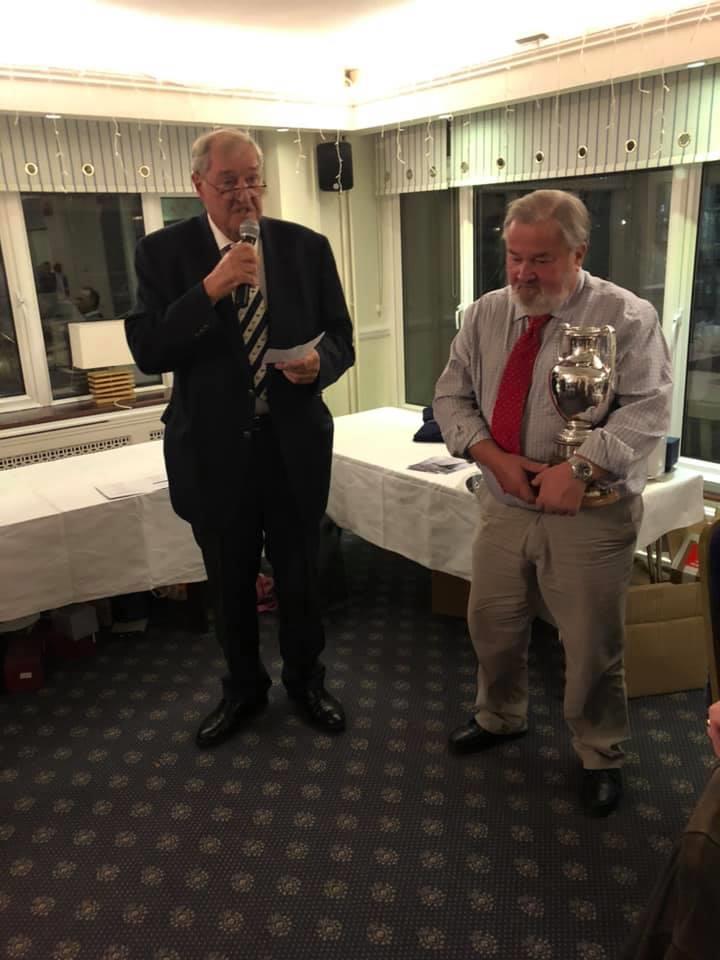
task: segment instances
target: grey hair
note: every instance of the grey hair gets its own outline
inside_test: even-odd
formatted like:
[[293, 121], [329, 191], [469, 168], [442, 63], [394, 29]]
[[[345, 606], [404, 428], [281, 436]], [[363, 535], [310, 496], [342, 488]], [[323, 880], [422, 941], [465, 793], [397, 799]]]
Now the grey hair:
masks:
[[538, 189], [514, 200], [508, 205], [503, 227], [503, 238], [513, 220], [525, 224], [552, 221], [557, 223], [570, 250], [574, 250], [589, 243], [590, 227], [590, 216], [584, 203], [575, 195], [566, 191], [551, 189]]
[[262, 169], [263, 161], [263, 153], [256, 141], [247, 133], [233, 128], [221, 128], [202, 135], [195, 140], [191, 149], [191, 173], [202, 176], [206, 173], [210, 165], [210, 155], [212, 148], [216, 145], [221, 149], [233, 146], [248, 145], [252, 146], [257, 153], [259, 165]]

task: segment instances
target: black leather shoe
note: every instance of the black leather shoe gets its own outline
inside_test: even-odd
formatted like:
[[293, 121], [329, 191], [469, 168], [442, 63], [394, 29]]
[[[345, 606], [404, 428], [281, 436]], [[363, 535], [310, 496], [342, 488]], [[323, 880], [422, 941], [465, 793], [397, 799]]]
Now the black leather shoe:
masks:
[[611, 769], [584, 770], [580, 796], [581, 803], [585, 811], [590, 815], [596, 817], [604, 817], [611, 813], [618, 805], [623, 793], [622, 773], [620, 769], [613, 768]]
[[522, 731], [505, 734], [497, 734], [486, 730], [478, 725], [473, 716], [467, 723], [455, 729], [449, 736], [449, 747], [454, 752], [462, 754], [482, 751], [525, 736], [528, 731]]
[[299, 693], [289, 693], [290, 698], [298, 704], [301, 712], [309, 722], [327, 732], [338, 733], [344, 731], [346, 722], [344, 710], [340, 702], [326, 691], [324, 687], [320, 686], [307, 689]]
[[211, 747], [219, 744], [230, 737], [249, 720], [264, 710], [268, 702], [267, 694], [265, 694], [254, 700], [250, 701], [234, 701], [223, 698], [218, 705], [203, 721], [196, 735], [196, 743], [198, 747], [203, 748]]

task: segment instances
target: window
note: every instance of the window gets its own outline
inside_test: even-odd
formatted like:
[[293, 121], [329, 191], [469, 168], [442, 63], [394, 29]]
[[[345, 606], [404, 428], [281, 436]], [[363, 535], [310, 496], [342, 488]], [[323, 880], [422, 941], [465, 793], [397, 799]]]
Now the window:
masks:
[[592, 224], [589, 250], [584, 265], [592, 275], [608, 279], [650, 301], [662, 316], [672, 173], [669, 169], [592, 176], [563, 180], [554, 180], [497, 187], [478, 187], [475, 192], [476, 249], [475, 254], [475, 296], [505, 285], [504, 252], [501, 236], [506, 207], [510, 201], [535, 189], [563, 189], [575, 192], [588, 207]]
[[456, 313], [459, 302], [459, 276], [457, 191], [445, 191], [407, 194], [400, 197], [403, 294], [403, 322], [405, 373], [405, 402], [424, 406], [431, 404], [437, 379], [447, 363], [450, 344], [456, 333]]
[[688, 363], [683, 424], [682, 451], [683, 456], [706, 461], [720, 461], [720, 163], [716, 162], [704, 166], [696, 251], [696, 257], [688, 352]]
[[[82, 371], [73, 369], [67, 327], [68, 322], [98, 319], [123, 318], [130, 309], [135, 295], [134, 253], [136, 242], [144, 233], [140, 196], [132, 194], [21, 194], [48, 363], [53, 400], [88, 394], [86, 378]], [[161, 383], [161, 377], [144, 375], [136, 369], [136, 384], [141, 385]]]
[[0, 254], [0, 398], [22, 395], [25, 391], [18, 350], [9, 296], [7, 280], [1, 253]]
[[198, 197], [191, 197], [180, 196], [176, 197], [162, 197], [161, 202], [163, 225], [167, 226], [182, 220], [201, 214], [204, 208]]

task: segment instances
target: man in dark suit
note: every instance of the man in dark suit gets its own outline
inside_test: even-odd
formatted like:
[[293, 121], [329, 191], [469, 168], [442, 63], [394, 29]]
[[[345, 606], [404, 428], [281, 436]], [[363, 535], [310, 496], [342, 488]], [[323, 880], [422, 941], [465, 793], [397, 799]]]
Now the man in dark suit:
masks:
[[[171, 500], [176, 512], [191, 524], [205, 562], [218, 637], [228, 663], [221, 702], [200, 726], [196, 742], [203, 748], [223, 741], [266, 706], [270, 679], [260, 657], [255, 586], [263, 544], [273, 568], [279, 604], [279, 643], [283, 661], [282, 679], [288, 693], [311, 723], [333, 733], [345, 729], [343, 706], [326, 691], [320, 655], [325, 644], [319, 601], [317, 562], [319, 525], [325, 509], [330, 481], [333, 421], [320, 393], [354, 363], [351, 323], [328, 240], [301, 225], [262, 217], [262, 153], [251, 138], [234, 130], [218, 130], [197, 139], [192, 150], [192, 180], [207, 213], [172, 225], [142, 239], [137, 248], [138, 303], [126, 321], [127, 339], [138, 367], [146, 373], [174, 372], [173, 396], [163, 416], [166, 426], [164, 445]], [[320, 342], [294, 361], [267, 366], [263, 360], [267, 347], [286, 348], [308, 343], [322, 333]], [[259, 225], [257, 245], [239, 241], [250, 220]]]

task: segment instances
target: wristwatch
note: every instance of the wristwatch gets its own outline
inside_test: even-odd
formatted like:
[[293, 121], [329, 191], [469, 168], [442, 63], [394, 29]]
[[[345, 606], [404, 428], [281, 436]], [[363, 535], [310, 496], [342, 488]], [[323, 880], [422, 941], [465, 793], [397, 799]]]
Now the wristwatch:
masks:
[[572, 474], [574, 478], [580, 480], [587, 485], [593, 480], [593, 467], [589, 462], [577, 456], [573, 455], [567, 459], [570, 466]]

